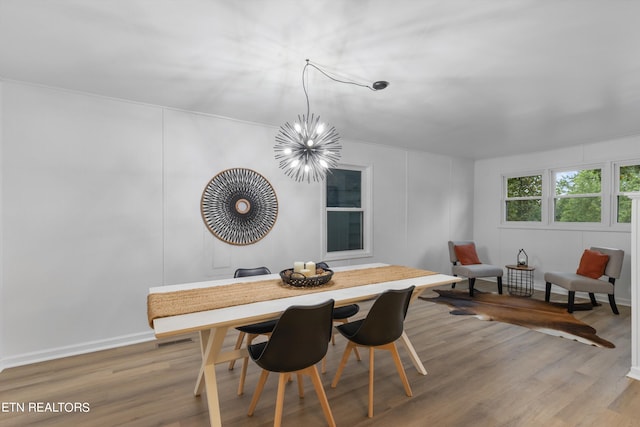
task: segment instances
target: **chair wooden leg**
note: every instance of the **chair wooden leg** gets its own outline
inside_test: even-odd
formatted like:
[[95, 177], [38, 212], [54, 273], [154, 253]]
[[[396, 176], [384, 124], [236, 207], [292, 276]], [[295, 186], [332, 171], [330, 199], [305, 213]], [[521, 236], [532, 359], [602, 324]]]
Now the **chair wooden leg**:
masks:
[[269, 371], [263, 370], [262, 372], [251, 402], [249, 407], [248, 416], [252, 416], [253, 415], [259, 399], [269, 374]]
[[397, 350], [397, 347], [394, 342], [389, 345], [388, 348], [391, 353], [398, 372], [403, 383], [406, 395], [410, 397], [412, 396], [412, 391], [407, 377]]
[[[243, 359], [243, 363], [240, 378], [239, 384], [237, 392], [237, 395], [242, 395], [244, 391], [244, 385], [247, 371], [248, 367], [249, 358], [248, 356]], [[249, 334], [247, 337], [247, 347], [252, 344], [253, 340], [258, 336], [254, 334]]]
[[575, 291], [569, 291], [568, 294], [568, 311], [569, 313], [573, 313], [574, 309], [575, 293]]
[[274, 427], [280, 427], [281, 425], [283, 409], [284, 397], [285, 388], [287, 381], [287, 373], [280, 373], [278, 385], [276, 402], [274, 418]]
[[595, 294], [590, 292], [589, 294], [591, 303], [593, 307], [596, 307], [602, 305], [596, 300], [595, 295]]
[[551, 286], [553, 285], [549, 282], [546, 282], [545, 295], [545, 300], [546, 302], [550, 302]]
[[356, 345], [349, 340], [346, 347], [341, 360], [340, 365], [339, 365], [331, 385], [332, 388], [335, 388], [341, 376], [343, 370], [347, 362], [352, 348]]
[[469, 294], [472, 298], [474, 296], [474, 292], [475, 278], [468, 278], [469, 288]]
[[306, 371], [311, 378], [315, 390], [319, 400], [320, 400], [321, 406], [326, 419], [329, 426], [334, 427], [336, 426], [336, 424], [331, 411], [319, 374], [315, 365], [314, 365], [306, 369]]
[[[245, 336], [245, 332], [240, 332], [236, 341], [235, 347], [234, 348], [235, 350], [239, 350], [243, 341]], [[235, 359], [229, 362], [229, 370], [233, 370], [235, 363]]]
[[301, 372], [298, 372], [297, 374], [298, 386], [299, 396], [300, 398], [304, 398], [304, 387], [303, 376]]
[[614, 294], [608, 294], [608, 296], [611, 308], [614, 314], [619, 315], [619, 313], [615, 300]]
[[374, 347], [369, 347], [369, 385], [368, 408], [368, 417], [371, 418], [373, 417], [373, 411], [374, 379]]
[[502, 277], [500, 276], [501, 277], [497, 277], [497, 281], [498, 289], [499, 294], [503, 294], [503, 288]]

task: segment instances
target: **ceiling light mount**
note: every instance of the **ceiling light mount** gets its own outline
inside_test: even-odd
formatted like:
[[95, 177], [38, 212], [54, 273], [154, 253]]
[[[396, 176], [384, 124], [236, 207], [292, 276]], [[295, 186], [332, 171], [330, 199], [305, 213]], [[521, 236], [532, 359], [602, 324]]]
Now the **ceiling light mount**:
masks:
[[310, 113], [310, 103], [305, 81], [307, 67], [313, 67], [327, 77], [337, 82], [369, 88], [374, 91], [382, 90], [387, 87], [389, 83], [385, 81], [377, 81], [371, 86], [349, 81], [340, 80], [328, 74], [316, 65], [306, 58], [306, 64], [303, 69], [302, 76], [302, 83], [307, 105], [307, 115], [298, 116], [298, 120], [292, 124], [288, 122], [281, 126], [275, 138], [276, 143], [274, 147], [275, 157], [279, 162], [279, 167], [284, 170], [285, 174], [299, 182], [305, 181], [309, 182], [323, 180], [328, 170], [336, 167], [340, 156], [341, 147], [339, 143], [339, 136], [335, 128], [320, 121], [320, 117]]

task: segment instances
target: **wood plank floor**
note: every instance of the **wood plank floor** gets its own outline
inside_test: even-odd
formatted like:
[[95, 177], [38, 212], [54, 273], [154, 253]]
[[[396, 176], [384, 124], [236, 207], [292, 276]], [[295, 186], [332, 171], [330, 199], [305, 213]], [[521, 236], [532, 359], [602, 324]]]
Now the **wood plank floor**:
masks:
[[[331, 390], [330, 385], [345, 344], [341, 336], [328, 351], [328, 371], [322, 378], [337, 425], [351, 426], [640, 426], [640, 382], [626, 378], [630, 365], [630, 307], [620, 307], [620, 316], [613, 315], [607, 304], [589, 312], [576, 312], [576, 317], [595, 327], [599, 335], [615, 344], [615, 349], [600, 348], [506, 324], [450, 315], [446, 306], [418, 300], [410, 308], [405, 327], [428, 372], [427, 377], [418, 374], [402, 347], [400, 351], [413, 392], [413, 398], [406, 397], [390, 356], [384, 352], [376, 353], [375, 417], [367, 419], [367, 358], [360, 363], [351, 358], [337, 388]], [[9, 369], [0, 374], [0, 426], [208, 426], [208, 412], [205, 400], [192, 394], [200, 362], [198, 336], [190, 335], [171, 340], [157, 341]], [[246, 413], [259, 373], [258, 366], [250, 364], [244, 396], [235, 395], [241, 369], [228, 370], [226, 365], [217, 365], [223, 424], [227, 426], [272, 426], [277, 375], [270, 376], [254, 416], [248, 418]], [[283, 425], [288, 426], [321, 426], [326, 424], [311, 383], [306, 382], [304, 399], [298, 399], [296, 384], [290, 384], [285, 397]], [[10, 410], [10, 402], [87, 402], [87, 412], [35, 412]], [[495, 291], [495, 284], [478, 282], [477, 289]], [[237, 335], [230, 333], [225, 344], [231, 347]], [[466, 289], [464, 281], [459, 288]]]

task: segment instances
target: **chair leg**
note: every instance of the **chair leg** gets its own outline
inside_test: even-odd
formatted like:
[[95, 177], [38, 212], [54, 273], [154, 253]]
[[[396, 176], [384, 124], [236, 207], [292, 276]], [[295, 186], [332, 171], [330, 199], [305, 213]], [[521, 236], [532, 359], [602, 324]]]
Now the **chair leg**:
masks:
[[351, 351], [356, 345], [349, 340], [346, 347], [344, 352], [339, 366], [337, 370], [331, 385], [332, 388], [335, 388], [341, 376], [343, 370], [348, 360]]
[[614, 294], [608, 294], [608, 296], [611, 308], [614, 314], [619, 315], [619, 313], [615, 300]]
[[269, 371], [263, 369], [251, 402], [249, 407], [248, 416], [253, 416], [254, 412], [263, 389], [269, 374]]
[[469, 288], [469, 294], [472, 298], [474, 296], [474, 292], [475, 278], [468, 278]]
[[285, 388], [287, 381], [287, 373], [280, 373], [279, 378], [277, 393], [276, 404], [274, 418], [274, 427], [280, 427], [281, 425], [283, 409], [284, 397]]
[[602, 305], [596, 300], [595, 295], [595, 294], [590, 292], [589, 294], [591, 303], [593, 307], [596, 307]]
[[307, 373], [311, 378], [315, 390], [319, 400], [320, 400], [321, 406], [326, 419], [329, 426], [334, 427], [336, 426], [335, 420], [334, 420], [321, 380], [315, 365], [314, 365], [306, 369]]
[[503, 288], [502, 277], [500, 276], [501, 277], [497, 277], [497, 281], [498, 289], [499, 294], [503, 294]]
[[[455, 289], [456, 285], [456, 282], [454, 282], [451, 284], [451, 288], [454, 289]], [[456, 277], [458, 276], [454, 274], [453, 276]]]
[[[235, 347], [234, 348], [235, 350], [239, 350], [243, 341], [245, 336], [245, 332], [240, 332], [236, 341]], [[235, 363], [236, 359], [229, 361], [229, 370], [233, 370]]]
[[569, 291], [568, 294], [568, 311], [569, 313], [573, 313], [574, 309], [575, 291]]
[[300, 398], [304, 398], [304, 386], [303, 377], [302, 373], [298, 372], [297, 374], [298, 386], [299, 396]]
[[553, 285], [549, 282], [546, 282], [545, 296], [545, 300], [546, 302], [550, 302], [551, 286]]
[[368, 408], [368, 417], [371, 418], [373, 417], [373, 411], [374, 379], [374, 347], [369, 347], [369, 385]]
[[[244, 391], [244, 385], [247, 371], [248, 367], [249, 358], [248, 356], [243, 358], [243, 363], [240, 378], [239, 384], [237, 392], [237, 395], [242, 395]], [[249, 347], [257, 336], [256, 334], [249, 334], [247, 337], [247, 347]]]
[[406, 395], [409, 397], [412, 397], [412, 391], [409, 384], [408, 379], [400, 358], [395, 341], [389, 345], [389, 349], [391, 353], [398, 372], [403, 383]]

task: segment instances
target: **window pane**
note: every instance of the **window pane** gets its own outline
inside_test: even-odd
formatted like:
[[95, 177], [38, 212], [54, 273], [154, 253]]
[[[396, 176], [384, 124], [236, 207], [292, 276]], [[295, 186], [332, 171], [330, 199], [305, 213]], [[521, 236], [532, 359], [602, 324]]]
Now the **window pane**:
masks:
[[631, 210], [632, 202], [630, 198], [625, 196], [618, 196], [617, 201], [618, 202], [617, 207], [617, 223], [631, 223]]
[[511, 198], [514, 197], [542, 197], [542, 175], [535, 175], [533, 176], [528, 176], [509, 178], [507, 181], [507, 197]]
[[640, 165], [632, 165], [630, 166], [624, 166], [620, 167], [620, 192], [640, 192]]
[[593, 194], [601, 192], [601, 169], [594, 169], [592, 170], [585, 170], [561, 172], [556, 174], [555, 191], [555, 195], [586, 194]]
[[541, 222], [541, 200], [512, 200], [506, 202], [506, 221], [534, 221]]
[[327, 207], [344, 207], [361, 208], [361, 171], [337, 169], [333, 169], [326, 176]]
[[327, 251], [330, 252], [350, 250], [358, 250], [364, 248], [363, 241], [363, 212], [341, 212], [329, 211], [327, 214]]
[[601, 222], [601, 197], [579, 197], [577, 198], [569, 198], [555, 199], [555, 212], [554, 217], [556, 222]]

